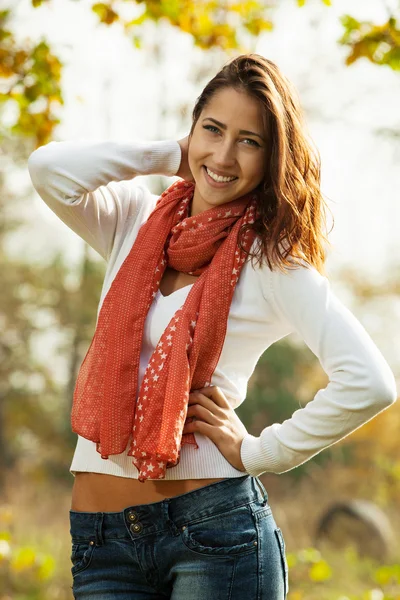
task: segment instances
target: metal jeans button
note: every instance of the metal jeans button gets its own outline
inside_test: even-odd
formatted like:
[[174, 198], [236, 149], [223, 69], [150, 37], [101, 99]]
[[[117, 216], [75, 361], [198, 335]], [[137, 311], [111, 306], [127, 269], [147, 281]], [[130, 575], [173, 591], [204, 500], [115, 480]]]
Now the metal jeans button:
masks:
[[128, 519], [133, 522], [134, 522], [138, 520], [138, 516], [136, 512], [130, 511], [128, 514]]
[[130, 527], [131, 532], [135, 533], [139, 533], [143, 528], [142, 524], [138, 523], [134, 523], [136, 524], [131, 524]]

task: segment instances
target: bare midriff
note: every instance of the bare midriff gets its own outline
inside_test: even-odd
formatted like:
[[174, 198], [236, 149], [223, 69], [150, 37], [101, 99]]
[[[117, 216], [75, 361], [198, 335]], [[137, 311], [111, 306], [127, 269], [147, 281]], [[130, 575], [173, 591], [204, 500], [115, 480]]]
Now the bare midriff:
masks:
[[147, 480], [143, 482], [134, 479], [105, 474], [86, 472], [76, 472], [72, 494], [71, 510], [85, 512], [119, 512], [130, 506], [158, 502], [199, 488], [221, 480], [223, 478], [207, 479], [163, 480]]
[[[130, 506], [156, 502], [179, 495], [222, 480], [223, 478], [170, 480], [147, 480], [141, 483], [136, 479], [116, 476], [108, 474], [87, 472], [76, 472], [72, 493], [71, 510], [82, 512], [119, 512]], [[175, 271], [167, 267], [160, 285], [160, 291], [163, 296], [168, 296], [175, 291], [196, 281], [197, 277]]]

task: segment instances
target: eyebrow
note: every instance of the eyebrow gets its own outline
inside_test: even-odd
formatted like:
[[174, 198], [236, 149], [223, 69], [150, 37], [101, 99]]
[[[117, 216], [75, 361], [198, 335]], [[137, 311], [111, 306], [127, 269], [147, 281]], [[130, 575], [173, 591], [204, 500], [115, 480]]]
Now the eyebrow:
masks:
[[[202, 121], [207, 120], [213, 121], [216, 124], [222, 129], [226, 130], [227, 126], [221, 122], [213, 118], [209, 117], [205, 117]], [[240, 130], [239, 133], [241, 134], [245, 134], [254, 136], [258, 137], [263, 141], [265, 141], [263, 137], [259, 134], [251, 131], [245, 130]]]

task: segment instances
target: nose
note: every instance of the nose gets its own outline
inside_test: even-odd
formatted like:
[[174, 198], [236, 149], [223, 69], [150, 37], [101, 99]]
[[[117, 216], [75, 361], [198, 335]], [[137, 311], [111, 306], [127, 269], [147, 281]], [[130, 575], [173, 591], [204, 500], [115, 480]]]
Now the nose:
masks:
[[230, 142], [228, 138], [220, 143], [214, 153], [213, 160], [215, 167], [221, 170], [228, 169], [235, 165], [236, 159], [236, 147], [234, 142]]

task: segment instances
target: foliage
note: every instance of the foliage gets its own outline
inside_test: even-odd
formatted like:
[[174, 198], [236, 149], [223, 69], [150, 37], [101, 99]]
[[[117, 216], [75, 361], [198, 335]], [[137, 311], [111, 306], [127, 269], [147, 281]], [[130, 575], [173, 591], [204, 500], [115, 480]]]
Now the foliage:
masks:
[[[126, 0], [118, 4], [111, 0], [92, 3], [91, 9], [102, 26], [120, 25], [135, 47], [142, 48], [142, 27], [145, 23], [165, 21], [182, 32], [192, 37], [194, 45], [204, 50], [218, 48], [227, 53], [241, 53], [250, 51], [247, 42], [274, 28], [271, 16], [274, 5], [257, 0], [232, 0], [222, 3], [218, 0]], [[11, 104], [17, 116], [11, 127], [12, 134], [32, 138], [36, 148], [50, 141], [59, 122], [58, 111], [64, 102], [61, 87], [63, 62], [52, 52], [47, 40], [42, 40], [34, 46], [31, 41], [17, 42], [12, 30], [13, 9], [0, 11], [0, 78], [2, 85], [0, 96], [0, 108]], [[380, 25], [359, 22], [347, 14], [342, 19], [344, 34], [339, 42], [351, 48], [346, 63], [351, 64], [362, 56], [377, 64], [384, 64], [399, 70], [400, 60], [399, 42], [400, 34], [394, 15], [390, 16], [386, 24]], [[53, 0], [31, 0], [32, 7], [42, 9], [51, 4]], [[0, 139], [4, 138], [10, 127], [2, 121], [0, 111]], [[136, 13], [134, 18], [125, 16], [127, 6]], [[307, 0], [297, 0], [297, 6], [304, 6]], [[332, 0], [319, 0], [328, 7]]]
[[[348, 66], [352, 64], [361, 58], [366, 58], [375, 65], [383, 65], [388, 66], [394, 70], [400, 70], [400, 29], [398, 23], [397, 12], [393, 5], [387, 8], [387, 20], [383, 23], [379, 24], [368, 21], [360, 21], [348, 14], [342, 16], [340, 20], [344, 30], [343, 34], [339, 40], [340, 44], [349, 48], [349, 53], [345, 61]], [[303, 7], [308, 0], [297, 0], [298, 7]], [[332, 0], [321, 0], [327, 6], [332, 6]], [[399, 9], [400, 6], [397, 0]]]
[[66, 586], [64, 590], [55, 584], [56, 570], [56, 559], [52, 553], [38, 545], [24, 542], [18, 544], [13, 533], [13, 523], [16, 515], [8, 505], [0, 506], [0, 598], [12, 598], [16, 600], [51, 600], [55, 599], [66, 600], [70, 598], [70, 591]]
[[[61, 89], [61, 77], [62, 63], [51, 51], [47, 42], [43, 40], [35, 45], [28, 43], [22, 45], [17, 42], [10, 28], [11, 16], [11, 10], [2, 10], [0, 14], [0, 79], [2, 85], [0, 95], [0, 108], [4, 109], [11, 102], [18, 115], [10, 129], [12, 135], [34, 137], [37, 147], [51, 140], [54, 128], [60, 121], [55, 114], [56, 109], [63, 104]], [[0, 120], [0, 139], [4, 138], [5, 132], [9, 130]]]
[[[394, 405], [366, 423], [343, 441], [342, 447], [351, 448], [351, 460], [353, 476], [355, 480], [359, 482], [359, 491], [365, 493], [365, 496], [383, 506], [387, 506], [394, 501], [398, 502], [400, 498], [400, 440], [398, 433], [400, 426], [400, 404], [398, 400]], [[391, 322], [396, 318], [389, 306], [395, 307], [400, 291], [399, 264], [393, 261], [386, 272], [379, 278], [367, 280], [353, 267], [342, 268], [340, 275], [340, 279], [351, 292], [353, 297], [356, 301], [355, 311], [359, 314], [382, 314], [381, 326], [385, 331]], [[370, 486], [371, 477], [373, 477], [374, 485]]]
[[393, 15], [383, 24], [377, 24], [370, 22], [361, 22], [348, 15], [344, 15], [341, 19], [342, 24], [345, 30], [343, 35], [340, 40], [341, 44], [346, 46], [351, 50], [346, 59], [346, 64], [350, 65], [362, 57], [366, 58], [374, 64], [387, 66], [399, 72], [400, 68], [400, 28], [396, 19]]
[[149, 0], [143, 1], [129, 2], [140, 7], [142, 13], [137, 17], [130, 20], [124, 19], [116, 10], [113, 2], [104, 2], [93, 4], [92, 9], [97, 15], [100, 22], [109, 25], [117, 21], [122, 23], [126, 32], [134, 36], [136, 45], [141, 46], [140, 27], [145, 21], [152, 21], [156, 22], [162, 19], [168, 21], [171, 25], [192, 36], [195, 45], [203, 49], [209, 49], [216, 46], [221, 49], [227, 51], [233, 50], [246, 51], [240, 40], [240, 32], [244, 31], [255, 37], [264, 31], [273, 29], [273, 25], [268, 16], [271, 6], [267, 3], [257, 0], [246, 0], [242, 2], [234, 0], [222, 3], [218, 0]]
[[360, 557], [354, 548], [350, 546], [343, 551], [330, 551], [324, 554], [319, 550], [311, 546], [287, 554], [289, 569], [289, 591], [288, 600], [398, 600], [400, 592], [400, 564], [396, 563], [386, 565], [382, 565], [367, 557]]
[[[192, 36], [194, 45], [204, 50], [218, 48], [228, 53], [239, 53], [249, 51], [246, 39], [254, 39], [262, 33], [274, 29], [270, 15], [274, 5], [257, 0], [247, 0], [243, 2], [232, 0], [222, 3], [218, 0], [126, 0], [119, 5], [110, 0], [91, 4], [91, 9], [101, 25], [110, 26], [118, 23], [129, 37], [136, 48], [142, 47], [142, 26], [147, 22], [156, 23], [163, 20], [184, 33]], [[58, 111], [64, 102], [61, 87], [63, 63], [52, 51], [46, 39], [34, 44], [29, 41], [17, 42], [12, 30], [12, 9], [0, 10], [0, 79], [2, 86], [0, 93], [0, 140], [10, 131], [16, 135], [32, 138], [36, 148], [52, 140], [55, 128], [60, 122]], [[400, 32], [395, 15], [391, 14], [385, 23], [360, 22], [348, 14], [341, 18], [344, 32], [339, 42], [351, 50], [345, 62], [348, 66], [363, 57], [378, 65], [385, 65], [395, 70], [400, 70]], [[9, 104], [17, 115], [11, 126], [5, 124], [1, 114]], [[32, 7], [39, 8], [51, 4], [52, 0], [31, 0]], [[126, 4], [137, 12], [134, 18], [124, 17]], [[297, 6], [304, 6], [307, 0], [297, 0]], [[332, 0], [320, 0], [329, 7]]]
[[[127, 0], [139, 15], [132, 19], [124, 18], [118, 11], [114, 2], [94, 2], [91, 8], [102, 25], [112, 25], [119, 22], [136, 47], [142, 47], [141, 26], [146, 22], [156, 22], [165, 20], [183, 32], [191, 35], [195, 45], [204, 50], [216, 47], [226, 51], [247, 51], [244, 43], [239, 39], [241, 32], [251, 36], [257, 36], [263, 31], [272, 29], [273, 25], [268, 16], [270, 8], [266, 3], [258, 0], [248, 0], [244, 2], [233, 0], [222, 5], [218, 0], [191, 1], [183, 0]], [[45, 39], [34, 46], [31, 42], [17, 43], [11, 28], [12, 9], [0, 11], [0, 79], [4, 88], [0, 94], [0, 109], [11, 102], [18, 115], [11, 127], [12, 134], [33, 138], [35, 147], [43, 145], [52, 139], [56, 125], [60, 122], [56, 112], [63, 103], [61, 87], [62, 61], [53, 54]], [[51, 0], [31, 0], [32, 6], [38, 8], [51, 3]], [[0, 118], [0, 139], [4, 137], [9, 128]]]
[[[308, 0], [297, 0], [297, 5], [300, 7], [304, 7], [307, 1]], [[331, 6], [332, 4], [332, 0], [321, 0], [323, 4], [324, 4], [327, 6]]]
[[[1, 337], [0, 346], [0, 474], [14, 463], [23, 464], [28, 480], [52, 473], [52, 482], [65, 471], [76, 439], [70, 431], [69, 417], [73, 386], [79, 365], [93, 334], [99, 293], [104, 273], [104, 264], [91, 260], [86, 251], [79, 273], [67, 268], [61, 256], [54, 256], [46, 266], [8, 258], [2, 243], [14, 224], [6, 215], [5, 204], [15, 203], [16, 199], [7, 193], [5, 182], [0, 180], [0, 260], [3, 284], [0, 302]], [[56, 114], [63, 102], [61, 89], [62, 63], [52, 52], [46, 39], [36, 44], [18, 42], [12, 32], [12, 9], [0, 12], [0, 136], [9, 143], [19, 145], [24, 135], [39, 146], [50, 140], [59, 121]], [[114, 3], [98, 2], [91, 6], [101, 25], [120, 24], [138, 48], [141, 44], [141, 26], [146, 22], [165, 20], [193, 38], [195, 44], [203, 50], [218, 46], [229, 52], [244, 51], [241, 33], [256, 36], [273, 28], [267, 4], [259, 2], [229, 2], [222, 8], [220, 2], [199, 2], [124, 0], [141, 11], [134, 19], [124, 19]], [[397, 506], [400, 495], [400, 471], [398, 433], [400, 422], [400, 406], [395, 406], [361, 428], [337, 445], [353, 452], [339, 455], [338, 448], [328, 449], [307, 463], [285, 475], [286, 483], [312, 473], [312, 467], [331, 458], [324, 471], [329, 482], [330, 475], [351, 477], [353, 494], [367, 497], [387, 507]], [[361, 560], [352, 549], [330, 556], [311, 546], [288, 553], [290, 576], [289, 600], [394, 600], [400, 597], [400, 564], [379, 565]], [[249, 386], [248, 399], [237, 412], [255, 436], [269, 422], [280, 422], [309, 400], [327, 380], [310, 350], [283, 340], [271, 348], [260, 359]], [[61, 568], [66, 581], [65, 548], [62, 556], [29, 540], [27, 531], [19, 537], [7, 526], [0, 510], [0, 589], [17, 600], [59, 600], [70, 597], [69, 585], [52, 587]], [[363, 57], [376, 64], [399, 69], [399, 29], [393, 16], [383, 25], [360, 22], [347, 15], [341, 20], [345, 31], [340, 41], [350, 49], [347, 65]], [[67, 383], [62, 387], [54, 381], [53, 366], [43, 365], [35, 355], [34, 342], [46, 331], [57, 333], [62, 341], [55, 350], [54, 359], [62, 358], [67, 368]], [[375, 298], [382, 291], [357, 280], [354, 290], [358, 297]], [[3, 123], [2, 115], [11, 102], [17, 109], [17, 117], [10, 129]], [[52, 0], [31, 0], [33, 7], [44, 7]], [[338, 456], [346, 456], [346, 469], [339, 463]], [[25, 509], [32, 524], [32, 504]], [[298, 0], [299, 7], [307, 0]], [[328, 6], [331, 0], [321, 0]]]
[[[1, 337], [1, 351], [3, 358], [0, 369], [2, 409], [0, 438], [5, 449], [2, 458], [4, 468], [11, 468], [15, 461], [23, 462], [25, 469], [34, 470], [40, 463], [42, 471], [64, 470], [70, 457], [72, 444], [76, 442], [76, 437], [70, 430], [70, 415], [73, 387], [77, 368], [83, 358], [82, 354], [93, 332], [98, 299], [104, 270], [94, 261], [86, 261], [86, 276], [73, 287], [67, 280], [70, 273], [60, 256], [56, 256], [48, 265], [36, 266], [5, 258], [1, 262], [3, 282], [5, 286], [0, 305], [0, 315], [4, 325]], [[52, 335], [60, 339], [54, 359], [61, 356], [69, 374], [67, 385], [56, 383], [53, 364], [46, 365], [35, 357], [34, 346], [35, 341], [48, 339]], [[50, 446], [53, 452], [48, 452]]]
[[[303, 343], [295, 344], [290, 340], [283, 339], [266, 350], [260, 358], [258, 362], [253, 375], [249, 383], [249, 404], [257, 415], [256, 422], [260, 426], [260, 415], [264, 416], [264, 421], [273, 422], [280, 422], [287, 418], [296, 410], [303, 407], [312, 399], [319, 388], [326, 386], [327, 378], [314, 354]], [[243, 415], [246, 419], [245, 409], [251, 410], [243, 404]]]
[[[9, 191], [4, 176], [0, 174], [0, 266], [2, 274], [2, 292], [0, 297], [0, 497], [2, 496], [4, 481], [7, 472], [18, 466], [23, 473], [36, 471], [38, 476], [65, 471], [76, 436], [70, 431], [70, 412], [74, 380], [85, 349], [93, 333], [99, 295], [104, 275], [104, 265], [85, 256], [82, 262], [82, 273], [77, 273], [65, 265], [65, 259], [60, 255], [51, 256], [47, 264], [35, 262], [24, 257], [10, 257], [6, 251], [7, 241], [10, 235], [21, 227], [23, 221], [12, 216], [17, 212], [22, 213], [20, 205], [22, 200]], [[37, 355], [37, 347], [52, 338], [61, 340], [55, 347], [55, 354], [48, 364]], [[64, 361], [68, 375], [67, 386], [56, 382], [53, 362]], [[13, 147], [7, 143], [2, 146], [8, 149]]]
[[[71, 585], [72, 581], [68, 559], [70, 552], [70, 540], [67, 520], [59, 508], [64, 504], [59, 493], [53, 499], [50, 490], [41, 489], [40, 496], [47, 499], [46, 511], [55, 516], [51, 524], [46, 526], [46, 530], [50, 530], [53, 536], [57, 533], [57, 539], [43, 535], [43, 527], [39, 525], [40, 518], [39, 507], [32, 506], [30, 497], [20, 508], [21, 514], [9, 505], [0, 505], [0, 598], [12, 598], [16, 600], [68, 600], [71, 596]], [[395, 559], [387, 564], [378, 562], [366, 557], [361, 557], [352, 546], [339, 551], [331, 550], [322, 551], [311, 545], [306, 545], [295, 550], [286, 552], [289, 569], [289, 589], [288, 600], [398, 600], [400, 593], [400, 563]], [[18, 529], [14, 526], [23, 519]]]

